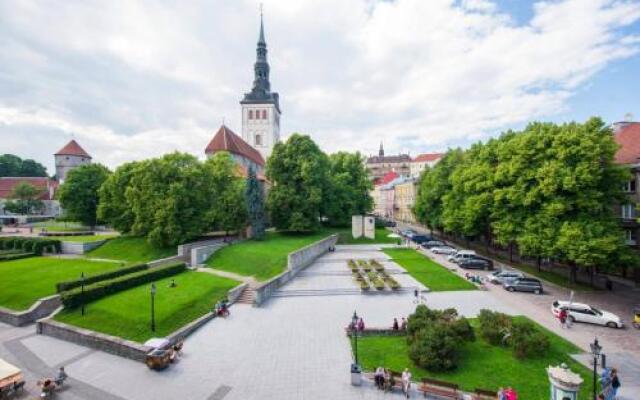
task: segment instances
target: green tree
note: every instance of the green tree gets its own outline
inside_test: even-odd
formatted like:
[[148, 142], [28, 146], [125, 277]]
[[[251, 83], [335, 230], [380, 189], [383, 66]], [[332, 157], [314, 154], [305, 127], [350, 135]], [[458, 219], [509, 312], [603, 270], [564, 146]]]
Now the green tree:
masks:
[[143, 173], [144, 171], [140, 166], [141, 162], [129, 162], [118, 167], [107, 179], [102, 185], [99, 190], [99, 203], [97, 211], [97, 216], [99, 220], [103, 221], [119, 232], [123, 233], [127, 233], [131, 232], [135, 217], [132, 209], [126, 198], [126, 193], [130, 185], [130, 181], [136, 171]]
[[110, 174], [109, 170], [105, 166], [98, 164], [90, 164], [77, 167], [73, 169], [69, 172], [65, 181], [61, 186], [58, 192], [58, 197], [67, 217], [80, 222], [87, 226], [96, 226], [98, 222], [97, 214], [97, 210], [99, 202], [99, 196], [98, 191]]
[[363, 156], [359, 153], [340, 152], [329, 155], [330, 171], [329, 175], [330, 183], [330, 189], [328, 192], [328, 200], [324, 205], [323, 215], [328, 219], [329, 223], [335, 226], [346, 226], [350, 225], [352, 215], [361, 215], [367, 213], [372, 209], [373, 203], [370, 193], [372, 185], [363, 161]]
[[11, 200], [6, 203], [4, 207], [7, 211], [17, 214], [23, 214], [23, 215], [39, 213], [44, 209], [44, 203], [40, 200], [38, 198], [43, 192], [31, 184], [24, 181], [18, 183], [13, 189], [9, 196]]
[[260, 240], [264, 238], [266, 221], [263, 186], [256, 176], [256, 174], [253, 168], [249, 168], [247, 182], [246, 181], [245, 199], [247, 207], [248, 218], [249, 224], [252, 230], [253, 239]]
[[329, 164], [328, 158], [308, 136], [295, 133], [287, 141], [278, 143], [274, 147], [273, 152], [268, 161], [266, 173], [273, 186], [268, 195], [267, 204], [268, 210], [274, 225], [278, 230], [304, 232], [319, 229], [324, 203], [328, 199], [329, 180], [328, 176]]
[[205, 169], [208, 174], [207, 179], [209, 183], [209, 196], [210, 204], [207, 218], [210, 222], [210, 226], [227, 231], [239, 231], [245, 227], [247, 223], [247, 205], [245, 197], [245, 179], [239, 175], [237, 166], [228, 152], [217, 152], [214, 156], [207, 160], [205, 164]]
[[43, 177], [47, 176], [45, 167], [41, 164], [31, 159], [27, 159], [23, 160], [19, 157], [11, 154], [0, 155], [0, 177]]

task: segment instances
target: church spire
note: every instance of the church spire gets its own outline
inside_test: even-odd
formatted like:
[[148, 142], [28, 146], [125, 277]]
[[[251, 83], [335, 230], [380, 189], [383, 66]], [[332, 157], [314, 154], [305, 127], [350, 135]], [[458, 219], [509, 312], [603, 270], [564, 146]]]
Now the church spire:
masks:
[[258, 44], [259, 45], [263, 44], [266, 48], [266, 42], [264, 36], [263, 17], [262, 3], [260, 6], [260, 33], [259, 37]]

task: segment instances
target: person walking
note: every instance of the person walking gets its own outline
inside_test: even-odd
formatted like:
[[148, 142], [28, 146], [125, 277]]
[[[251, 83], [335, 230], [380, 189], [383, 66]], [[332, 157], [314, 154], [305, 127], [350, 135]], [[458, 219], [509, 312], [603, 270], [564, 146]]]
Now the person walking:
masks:
[[364, 331], [365, 327], [365, 325], [363, 319], [364, 318], [360, 318], [357, 325], [357, 330], [361, 332]]
[[398, 318], [394, 318], [393, 321], [392, 330], [396, 331], [399, 330], [399, 325], [397, 319]]
[[619, 387], [620, 389], [621, 383], [617, 373], [617, 369], [616, 368], [612, 368], [611, 373], [611, 378], [612, 398], [616, 400]]
[[401, 381], [402, 379], [402, 385], [403, 393], [405, 394], [406, 398], [409, 398], [409, 393], [411, 382], [411, 378], [412, 376], [407, 367], [405, 369], [402, 374]]
[[562, 308], [559, 313], [558, 315], [558, 319], [561, 324], [562, 329], [563, 328], [566, 328], [566, 323], [568, 315], [566, 308]]

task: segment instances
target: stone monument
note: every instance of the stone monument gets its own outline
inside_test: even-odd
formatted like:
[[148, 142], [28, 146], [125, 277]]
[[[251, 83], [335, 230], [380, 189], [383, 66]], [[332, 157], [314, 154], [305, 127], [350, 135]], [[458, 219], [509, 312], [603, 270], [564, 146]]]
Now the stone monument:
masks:
[[363, 217], [364, 221], [364, 235], [366, 238], [374, 240], [375, 238], [375, 217], [371, 216], [365, 216]]
[[353, 216], [352, 217], [352, 236], [356, 239], [362, 237], [364, 233], [363, 228], [364, 230], [363, 217], [364, 216], [359, 215], [355, 215]]
[[555, 367], [548, 366], [547, 371], [551, 387], [550, 400], [577, 400], [580, 387], [584, 380], [577, 374], [571, 371], [565, 363]]

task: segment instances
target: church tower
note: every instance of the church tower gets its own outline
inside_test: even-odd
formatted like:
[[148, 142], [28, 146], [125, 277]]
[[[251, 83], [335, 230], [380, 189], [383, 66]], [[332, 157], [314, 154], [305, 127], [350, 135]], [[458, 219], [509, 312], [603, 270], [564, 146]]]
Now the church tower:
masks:
[[240, 101], [242, 112], [242, 139], [259, 151], [265, 160], [269, 157], [275, 144], [280, 140], [280, 119], [279, 94], [271, 91], [269, 76], [270, 69], [267, 59], [267, 47], [264, 35], [263, 19], [261, 11], [260, 31], [257, 46], [257, 57], [254, 67], [254, 78], [252, 90], [244, 95], [244, 98]]

